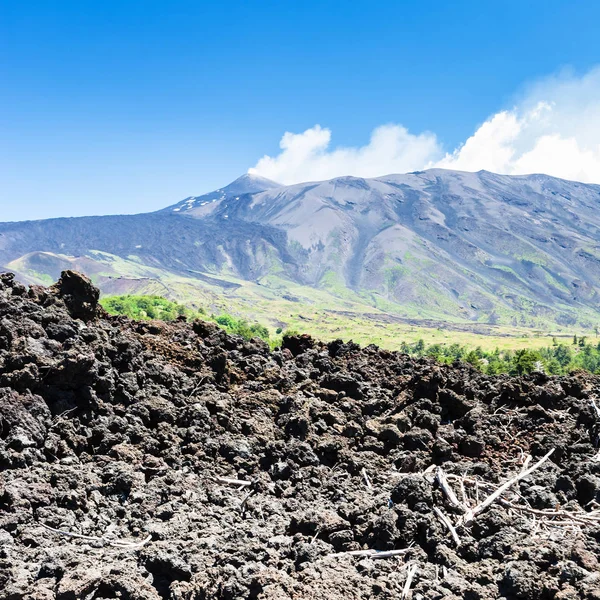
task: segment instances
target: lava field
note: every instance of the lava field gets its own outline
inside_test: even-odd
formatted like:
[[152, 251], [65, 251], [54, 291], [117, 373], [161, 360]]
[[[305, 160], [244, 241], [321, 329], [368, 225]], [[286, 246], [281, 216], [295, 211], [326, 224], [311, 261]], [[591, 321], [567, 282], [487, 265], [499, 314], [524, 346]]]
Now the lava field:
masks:
[[129, 600], [444, 599], [600, 599], [600, 378], [582, 372], [556, 378], [537, 373], [527, 377], [485, 376], [466, 364], [445, 365], [399, 353], [337, 341], [324, 344], [305, 336], [284, 337], [283, 348], [272, 352], [262, 340], [244, 341], [207, 322], [137, 322], [107, 315], [98, 304], [99, 293], [85, 277], [67, 270], [53, 287], [23, 286], [10, 274], [0, 275], [0, 600]]

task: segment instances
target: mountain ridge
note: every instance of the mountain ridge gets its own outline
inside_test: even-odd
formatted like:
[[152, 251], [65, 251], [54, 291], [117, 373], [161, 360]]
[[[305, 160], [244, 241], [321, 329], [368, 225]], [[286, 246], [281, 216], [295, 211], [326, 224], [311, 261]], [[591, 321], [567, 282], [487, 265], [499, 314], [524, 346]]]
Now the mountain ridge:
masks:
[[392, 314], [537, 327], [544, 326], [592, 325], [598, 316], [600, 267], [600, 186], [564, 180], [541, 174], [519, 176], [499, 175], [487, 171], [471, 172], [434, 169], [404, 174], [392, 174], [374, 178], [340, 177], [328, 180], [286, 185], [248, 174], [213, 192], [188, 198], [154, 213], [68, 218], [0, 224], [0, 263], [30, 281], [44, 282], [57, 271], [38, 271], [49, 258], [34, 253], [43, 252], [82, 260], [102, 290], [117, 276], [144, 276], [145, 269], [159, 269], [167, 274], [157, 276], [164, 284], [171, 275], [212, 279], [256, 282], [273, 291], [284, 289], [287, 282], [322, 290], [341, 300], [350, 299]]

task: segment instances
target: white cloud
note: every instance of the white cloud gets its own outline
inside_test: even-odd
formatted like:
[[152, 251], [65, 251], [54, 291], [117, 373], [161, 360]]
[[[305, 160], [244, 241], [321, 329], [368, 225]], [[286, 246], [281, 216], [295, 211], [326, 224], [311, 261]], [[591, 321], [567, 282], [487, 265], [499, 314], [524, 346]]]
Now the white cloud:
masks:
[[318, 125], [299, 134], [286, 132], [280, 142], [281, 151], [276, 157], [264, 156], [249, 173], [259, 175], [286, 184], [315, 180], [322, 180], [345, 175], [351, 175], [365, 177], [375, 177], [382, 174], [404, 172], [418, 169], [428, 162], [443, 155], [442, 151], [434, 135], [429, 133], [414, 135], [401, 126], [392, 124], [378, 127], [373, 131], [368, 145], [356, 148], [337, 148], [330, 151], [331, 131]]
[[515, 106], [492, 115], [459, 147], [444, 155], [438, 140], [433, 133], [413, 134], [400, 125], [390, 124], [375, 128], [368, 144], [362, 147], [330, 148], [331, 131], [318, 125], [300, 134], [286, 133], [280, 143], [281, 151], [276, 157], [264, 156], [250, 172], [284, 183], [319, 180], [345, 175], [372, 177], [392, 173], [399, 173], [431, 167], [440, 167], [470, 171], [486, 170], [509, 174], [544, 173], [568, 179], [600, 183], [600, 66], [580, 77], [564, 74], [544, 79], [531, 86]]

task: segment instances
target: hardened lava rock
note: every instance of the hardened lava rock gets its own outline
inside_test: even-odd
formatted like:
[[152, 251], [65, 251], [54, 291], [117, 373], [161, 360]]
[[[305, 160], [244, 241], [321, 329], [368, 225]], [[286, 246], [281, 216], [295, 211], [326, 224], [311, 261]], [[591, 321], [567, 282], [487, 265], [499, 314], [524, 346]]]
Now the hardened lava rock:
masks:
[[[401, 598], [408, 579], [413, 599], [600, 599], [600, 527], [584, 520], [600, 507], [599, 419], [593, 403], [599, 404], [600, 378], [582, 373], [550, 378], [540, 374], [519, 378], [485, 376], [465, 364], [441, 365], [433, 361], [339, 341], [324, 344], [305, 336], [286, 338], [282, 350], [271, 351], [261, 340], [246, 341], [205, 322], [136, 322], [106, 315], [98, 305], [98, 290], [82, 275], [66, 271], [55, 286], [25, 288], [9, 274], [0, 275], [0, 600], [62, 600], [119, 598], [133, 600], [264, 600]], [[448, 499], [435, 476], [441, 466], [459, 502], [479, 503], [501, 484], [539, 460], [551, 450], [555, 451], [541, 466], [512, 486], [515, 500], [526, 512], [496, 501], [467, 525], [460, 525], [463, 510]], [[459, 546], [435, 510], [455, 524]], [[549, 511], [557, 514], [554, 527], [540, 521]], [[386, 559], [365, 555], [366, 551], [382, 551]]]

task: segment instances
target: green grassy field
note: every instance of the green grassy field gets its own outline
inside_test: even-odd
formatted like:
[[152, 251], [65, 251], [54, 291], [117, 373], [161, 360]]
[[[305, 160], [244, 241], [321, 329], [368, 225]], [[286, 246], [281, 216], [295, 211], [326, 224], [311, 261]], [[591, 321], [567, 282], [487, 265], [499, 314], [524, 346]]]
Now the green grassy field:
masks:
[[[427, 344], [457, 344], [491, 351], [495, 349], [506, 350], [542, 348], [551, 344], [553, 338], [568, 344], [574, 334], [594, 338], [596, 332], [565, 328], [542, 328], [536, 329], [445, 319], [440, 315], [420, 315], [416, 307], [406, 306], [385, 308], [394, 309], [393, 313], [378, 309], [365, 303], [365, 299], [350, 291], [342, 298], [332, 295], [329, 291], [291, 284], [274, 276], [255, 282], [248, 282], [224, 275], [219, 276], [218, 284], [156, 271], [145, 268], [145, 279], [134, 279], [138, 273], [131, 273], [133, 279], [114, 279], [109, 287], [116, 293], [126, 293], [133, 280], [136, 294], [157, 294], [195, 309], [202, 309], [208, 314], [227, 314], [264, 325], [273, 335], [278, 328], [302, 331], [325, 341], [336, 339], [352, 340], [362, 345], [373, 343], [385, 349], [397, 349], [402, 342], [413, 343], [421, 339]], [[102, 284], [102, 277], [97, 277], [97, 283]]]

